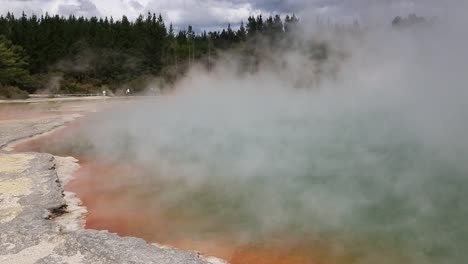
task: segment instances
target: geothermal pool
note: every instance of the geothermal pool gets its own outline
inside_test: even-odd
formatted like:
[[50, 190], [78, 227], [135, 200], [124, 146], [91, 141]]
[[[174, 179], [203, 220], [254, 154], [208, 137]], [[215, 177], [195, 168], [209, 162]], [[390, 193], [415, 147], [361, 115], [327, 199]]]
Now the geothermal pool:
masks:
[[197, 98], [169, 98], [92, 115], [54, 134], [17, 146], [16, 151], [39, 151], [79, 158], [82, 167], [66, 189], [77, 193], [89, 210], [86, 228], [112, 231], [124, 236], [137, 236], [148, 241], [196, 250], [225, 259], [234, 264], [265, 263], [463, 263], [468, 245], [468, 197], [465, 193], [468, 186], [468, 169], [464, 144], [454, 145], [435, 136], [421, 133], [420, 126], [413, 126], [416, 115], [409, 114], [403, 117], [398, 109], [367, 105], [365, 109], [354, 103], [330, 109], [318, 104], [312, 107], [309, 98], [299, 97], [290, 98], [268, 98], [270, 103], [258, 108], [258, 99], [233, 100]]

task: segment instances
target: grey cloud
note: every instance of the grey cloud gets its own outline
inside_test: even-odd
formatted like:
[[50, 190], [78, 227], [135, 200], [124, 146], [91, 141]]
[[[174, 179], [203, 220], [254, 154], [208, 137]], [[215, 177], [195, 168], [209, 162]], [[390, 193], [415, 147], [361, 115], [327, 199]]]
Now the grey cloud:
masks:
[[293, 13], [301, 15], [302, 17], [322, 15], [336, 19], [345, 18], [376, 18], [387, 19], [390, 17], [398, 15], [406, 15], [410, 13], [416, 13], [427, 16], [438, 16], [443, 14], [445, 9], [450, 5], [454, 5], [462, 0], [439, 1], [435, 0], [341, 0], [232, 0], [231, 2], [238, 4], [250, 3], [253, 7], [268, 13], [277, 13], [281, 14], [288, 13]]
[[197, 28], [214, 28], [225, 27], [228, 23], [236, 24], [253, 14], [262, 13], [266, 15], [273, 14], [288, 14], [295, 13], [304, 20], [314, 20], [318, 17], [330, 18], [334, 20], [358, 19], [363, 20], [370, 19], [386, 22], [394, 16], [399, 15], [406, 15], [413, 12], [425, 16], [440, 16], [448, 6], [464, 0], [450, 0], [446, 1], [430, 0], [121, 0], [117, 1], [79, 0], [72, 2], [68, 0], [0, 0], [4, 4], [0, 5], [0, 13], [11, 11], [18, 13], [24, 10], [29, 13], [41, 13], [46, 12], [67, 15], [73, 14], [87, 16], [109, 16], [120, 17], [124, 14], [133, 19], [140, 13], [144, 14], [148, 11], [158, 13], [162, 13], [166, 21], [171, 21], [178, 27], [185, 27], [190, 24]]
[[140, 2], [136, 1], [129, 1], [129, 3], [134, 9], [139, 10], [143, 9], [144, 7]]
[[71, 15], [73, 14], [77, 16], [88, 16], [86, 17], [95, 16], [101, 16], [101, 14], [98, 10], [96, 6], [92, 1], [88, 0], [78, 0], [78, 4], [62, 4], [58, 6], [58, 13], [62, 14], [63, 15]]

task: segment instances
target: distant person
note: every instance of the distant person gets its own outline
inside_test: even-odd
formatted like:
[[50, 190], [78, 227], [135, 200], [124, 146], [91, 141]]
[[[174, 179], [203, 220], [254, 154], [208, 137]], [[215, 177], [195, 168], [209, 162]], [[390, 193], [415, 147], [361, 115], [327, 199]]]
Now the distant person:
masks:
[[128, 88], [125, 92], [126, 95], [129, 95], [130, 93], [130, 89]]

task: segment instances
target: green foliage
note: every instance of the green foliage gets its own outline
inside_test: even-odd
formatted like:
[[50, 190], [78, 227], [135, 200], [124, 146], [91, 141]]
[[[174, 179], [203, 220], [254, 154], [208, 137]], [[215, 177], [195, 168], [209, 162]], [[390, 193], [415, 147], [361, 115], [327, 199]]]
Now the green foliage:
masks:
[[59, 91], [59, 93], [64, 94], [97, 94], [101, 92], [102, 90], [98, 87], [90, 83], [80, 83], [72, 81], [68, 81], [70, 82], [64, 82], [64, 83]]
[[[283, 34], [283, 24], [280, 17], [268, 18], [273, 22], [263, 26], [262, 16], [257, 17], [255, 30], [249, 23], [245, 28], [243, 22], [237, 31], [229, 25], [225, 29], [197, 34], [192, 26], [175, 32], [171, 23], [168, 28], [160, 15], [149, 13], [145, 16], [141, 15], [132, 22], [125, 15], [119, 20], [104, 18], [65, 17], [44, 15], [40, 17], [23, 15], [17, 18], [9, 12], [5, 17], [0, 15], [0, 34], [7, 36], [0, 39], [0, 83], [15, 85], [32, 92], [38, 90], [47, 90], [48, 82], [43, 80], [42, 76], [47, 76], [49, 72], [59, 72], [65, 81], [59, 92], [77, 92], [90, 91], [104, 85], [117, 88], [130, 83], [134, 83], [142, 76], [150, 75], [162, 77], [169, 84], [197, 61], [209, 66], [218, 51], [239, 47], [258, 31], [268, 31], [270, 37]], [[28, 78], [28, 69], [35, 77], [31, 82]], [[82, 86], [86, 83], [91, 86]], [[28, 64], [26, 58], [30, 58]]]
[[[165, 83], [173, 83], [191, 66], [196, 62], [210, 68], [220, 51], [233, 50], [243, 55], [245, 60], [245, 67], [247, 71], [255, 70], [261, 60], [268, 56], [292, 48], [291, 42], [295, 37], [299, 21], [296, 16], [286, 16], [284, 22], [279, 15], [265, 18], [261, 16], [249, 17], [246, 24], [242, 22], [236, 30], [229, 23], [226, 29], [208, 32], [204, 31], [199, 33], [191, 26], [176, 32], [171, 24], [167, 27], [161, 15], [149, 13], [145, 16], [141, 15], [132, 22], [125, 15], [119, 20], [94, 17], [90, 18], [70, 16], [28, 16], [24, 14], [18, 18], [9, 12], [6, 16], [0, 16], [0, 84], [17, 86], [29, 92], [40, 91], [79, 93], [97, 91], [103, 86], [109, 87], [113, 92], [126, 85], [135, 86], [141, 76], [157, 76]], [[316, 51], [310, 51], [312, 58], [327, 59], [327, 47], [318, 47]], [[64, 81], [56, 82], [62, 86], [51, 88], [51, 81], [46, 78], [54, 79], [59, 75]]]
[[6, 85], [0, 85], [0, 99], [26, 99], [29, 97], [27, 92], [24, 91], [18, 88], [18, 87]]
[[131, 93], [136, 93], [143, 92], [146, 87], [150, 82], [153, 78], [150, 76], [141, 76], [131, 81], [130, 81], [124, 85], [124, 87], [129, 89], [133, 92]]
[[24, 50], [19, 46], [13, 45], [11, 41], [7, 40], [5, 37], [0, 35], [0, 85], [19, 85], [23, 86], [28, 83], [29, 79], [29, 73], [26, 68], [28, 64], [27, 63], [26, 56]]

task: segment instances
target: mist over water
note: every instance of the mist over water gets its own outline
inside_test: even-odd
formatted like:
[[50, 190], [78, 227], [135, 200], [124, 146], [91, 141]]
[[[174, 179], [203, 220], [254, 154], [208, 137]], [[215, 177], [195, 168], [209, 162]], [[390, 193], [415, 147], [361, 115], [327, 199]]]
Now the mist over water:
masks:
[[[467, 40], [458, 29], [457, 24], [441, 23], [435, 26], [404, 30], [371, 31], [357, 38], [317, 35], [346, 57], [331, 53], [328, 62], [320, 65], [296, 52], [283, 55], [254, 74], [237, 74], [238, 63], [229, 55], [211, 72], [194, 69], [177, 87], [174, 94], [145, 101], [93, 117], [69, 146], [73, 152], [83, 152], [104, 161], [137, 164], [146, 170], [132, 178], [132, 186], [138, 188], [141, 202], [150, 210], [174, 213], [187, 221], [182, 224], [175, 218], [171, 236], [198, 240], [226, 237], [237, 245], [261, 244], [275, 241], [289, 246], [296, 241], [306, 241], [311, 249], [325, 245], [346, 263], [463, 263], [468, 256], [468, 196], [464, 193], [468, 186], [467, 86], [468, 80]], [[312, 87], [302, 86], [317, 68], [334, 70]], [[157, 234], [159, 230], [146, 230]]]

